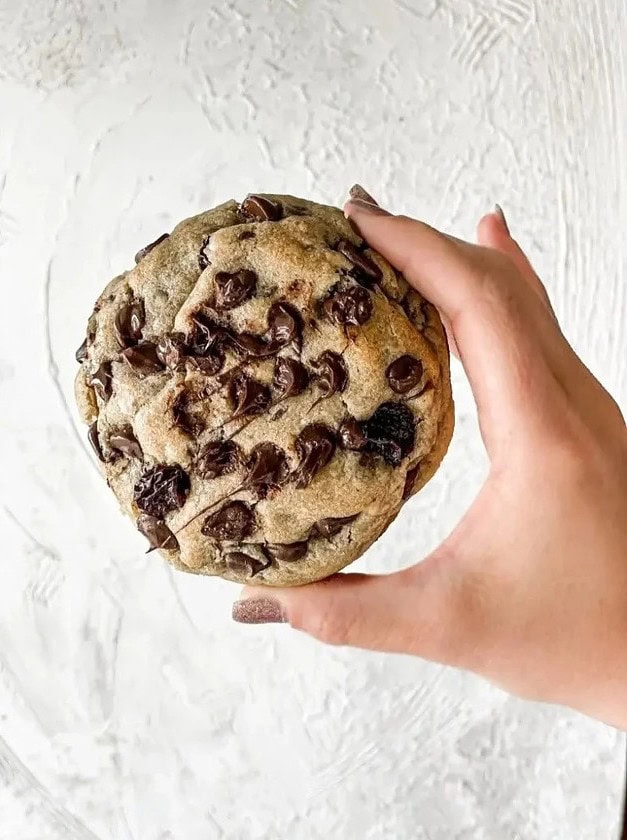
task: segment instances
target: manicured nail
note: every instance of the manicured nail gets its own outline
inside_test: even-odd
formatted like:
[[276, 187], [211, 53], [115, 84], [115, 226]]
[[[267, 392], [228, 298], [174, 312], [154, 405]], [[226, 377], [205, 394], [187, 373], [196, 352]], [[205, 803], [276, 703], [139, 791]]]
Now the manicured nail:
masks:
[[246, 624], [285, 623], [287, 620], [284, 614], [280, 603], [273, 599], [264, 597], [240, 600], [234, 603], [232, 610], [232, 617], [235, 622]]
[[359, 184], [354, 184], [349, 191], [349, 200], [353, 201], [357, 200], [377, 206], [379, 206], [377, 201]]
[[501, 221], [507, 232], [509, 235], [510, 230], [503, 210], [499, 204], [495, 204], [495, 212]]

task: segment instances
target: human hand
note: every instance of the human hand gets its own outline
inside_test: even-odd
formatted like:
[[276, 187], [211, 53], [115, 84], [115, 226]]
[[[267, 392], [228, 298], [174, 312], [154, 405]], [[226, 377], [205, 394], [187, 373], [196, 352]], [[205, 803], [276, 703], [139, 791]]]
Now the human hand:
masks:
[[441, 313], [452, 348], [463, 364], [476, 399], [482, 436], [490, 459], [490, 473], [475, 502], [453, 532], [431, 555], [411, 568], [389, 575], [340, 574], [311, 586], [262, 592], [248, 587], [234, 609], [235, 620], [251, 623], [283, 621], [325, 642], [377, 650], [409, 653], [473, 671], [520, 696], [570, 706], [614, 725], [627, 728], [627, 431], [619, 407], [573, 352], [561, 332], [544, 287], [498, 214], [489, 214], [479, 223], [477, 246], [457, 240], [409, 218], [392, 216], [357, 192], [344, 209], [370, 245], [384, 255]]

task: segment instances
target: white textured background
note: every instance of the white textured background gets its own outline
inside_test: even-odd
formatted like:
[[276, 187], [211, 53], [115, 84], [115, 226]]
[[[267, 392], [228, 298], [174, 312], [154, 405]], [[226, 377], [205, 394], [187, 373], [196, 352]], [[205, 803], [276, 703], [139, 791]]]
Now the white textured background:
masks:
[[[133, 252], [185, 216], [251, 190], [287, 191], [335, 203], [356, 179], [396, 209], [413, 212], [461, 236], [472, 236], [476, 218], [498, 200], [546, 279], [567, 333], [590, 366], [625, 406], [627, 347], [625, 265], [627, 119], [624, 58], [627, 18], [624, 0], [111, 0], [0, 0], [0, 840], [574, 840], [607, 840], [617, 829], [625, 740], [615, 732], [570, 713], [511, 700], [478, 679], [417, 661], [325, 648], [284, 628], [233, 627], [228, 614], [236, 589], [229, 584], [174, 574], [153, 556], [144, 557], [144, 542], [120, 516], [89, 456], [72, 404], [73, 355], [95, 297], [109, 277], [130, 264]], [[360, 565], [389, 570], [420, 558], [447, 533], [474, 495], [486, 468], [469, 391], [456, 367], [457, 435], [442, 471]]]

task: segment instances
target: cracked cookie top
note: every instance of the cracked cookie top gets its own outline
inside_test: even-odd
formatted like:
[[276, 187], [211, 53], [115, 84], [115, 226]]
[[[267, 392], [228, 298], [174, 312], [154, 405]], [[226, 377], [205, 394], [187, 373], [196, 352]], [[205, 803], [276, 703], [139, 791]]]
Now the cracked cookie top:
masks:
[[76, 382], [77, 401], [93, 448], [112, 490], [149, 544], [182, 570], [266, 585], [298, 585], [329, 576], [357, 558], [386, 529], [406, 499], [430, 478], [447, 449], [453, 426], [447, 343], [438, 314], [381, 256], [367, 247], [338, 209], [287, 196], [249, 195], [239, 205], [235, 200], [187, 220], [136, 253], [136, 266], [113, 280], [98, 299], [76, 358], [81, 365]]

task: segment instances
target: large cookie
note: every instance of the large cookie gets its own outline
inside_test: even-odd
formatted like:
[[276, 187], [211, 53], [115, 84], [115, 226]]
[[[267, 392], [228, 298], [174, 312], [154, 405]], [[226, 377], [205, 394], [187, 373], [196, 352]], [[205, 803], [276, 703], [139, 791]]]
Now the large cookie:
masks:
[[454, 426], [446, 340], [438, 314], [380, 255], [366, 247], [339, 210], [289, 196], [250, 195], [239, 206], [234, 200], [185, 221], [136, 255], [136, 267], [114, 279], [98, 299], [77, 358], [81, 365], [76, 382], [77, 401], [110, 488], [151, 545], [181, 570], [272, 586], [302, 584], [329, 576], [359, 557], [396, 516], [402, 504], [434, 474], [447, 448]]

